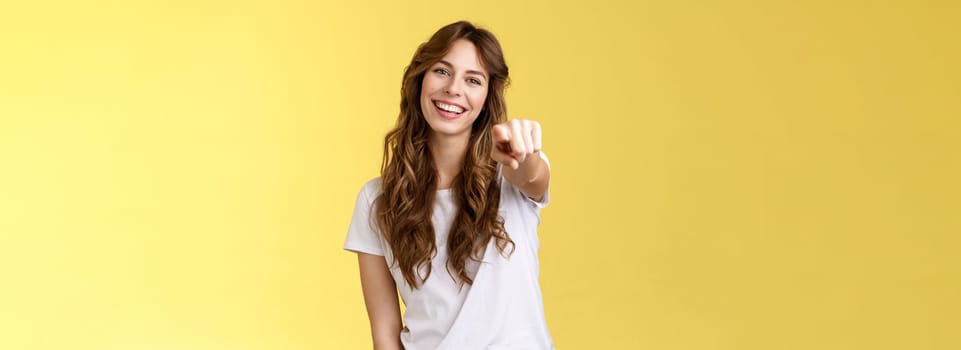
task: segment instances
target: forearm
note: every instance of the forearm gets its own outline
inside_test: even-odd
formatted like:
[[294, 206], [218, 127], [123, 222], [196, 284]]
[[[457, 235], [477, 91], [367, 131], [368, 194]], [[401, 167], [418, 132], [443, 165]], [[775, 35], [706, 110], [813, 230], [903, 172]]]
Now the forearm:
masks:
[[399, 329], [395, 332], [391, 332], [394, 334], [380, 334], [379, 336], [375, 334], [373, 340], [374, 350], [402, 350], [404, 349], [400, 341], [399, 334]]
[[527, 157], [523, 162], [519, 163], [517, 170], [507, 166], [503, 167], [503, 173], [508, 182], [509, 182], [527, 196], [537, 201], [541, 200], [548, 187], [550, 176], [550, 171], [546, 162], [542, 157], [539, 151]]
[[401, 323], [399, 311], [391, 315], [371, 315], [371, 333], [375, 350], [399, 350], [404, 349], [400, 341]]
[[400, 340], [400, 335], [402, 324], [396, 286], [388, 270], [385, 258], [381, 256], [376, 256], [360, 253], [359, 255], [363, 293], [371, 329], [371, 333], [375, 350], [388, 350], [403, 349]]

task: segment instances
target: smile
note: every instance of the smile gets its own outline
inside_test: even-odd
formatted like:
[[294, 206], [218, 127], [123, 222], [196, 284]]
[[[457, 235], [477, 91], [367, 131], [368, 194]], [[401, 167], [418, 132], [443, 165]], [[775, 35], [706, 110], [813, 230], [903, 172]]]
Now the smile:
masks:
[[464, 112], [464, 108], [458, 105], [445, 103], [440, 101], [433, 101], [435, 106], [436, 106], [440, 109], [450, 112], [459, 114]]

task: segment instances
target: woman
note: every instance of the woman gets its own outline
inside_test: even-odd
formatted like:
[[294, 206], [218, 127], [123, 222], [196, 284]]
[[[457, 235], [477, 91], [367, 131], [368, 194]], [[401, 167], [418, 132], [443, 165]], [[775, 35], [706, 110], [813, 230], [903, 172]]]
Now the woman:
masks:
[[[418, 48], [403, 77], [400, 114], [396, 126], [386, 135], [381, 176], [366, 183], [358, 196], [344, 248], [358, 253], [362, 286], [375, 349], [554, 349], [546, 324], [538, 278], [538, 227], [541, 209], [548, 203], [549, 164], [541, 149], [541, 131], [538, 122], [516, 119], [507, 121], [504, 90], [510, 80], [499, 42], [490, 32], [463, 21], [444, 26]], [[397, 296], [398, 289], [406, 305], [402, 327]]]

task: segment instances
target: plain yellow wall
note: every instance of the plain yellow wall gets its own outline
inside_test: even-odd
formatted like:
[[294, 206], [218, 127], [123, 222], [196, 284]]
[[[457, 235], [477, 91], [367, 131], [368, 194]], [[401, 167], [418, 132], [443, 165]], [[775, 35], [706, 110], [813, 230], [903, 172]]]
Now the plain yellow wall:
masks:
[[542, 121], [553, 168], [552, 205], [543, 212], [541, 274], [549, 326], [560, 349], [961, 349], [961, 238], [961, 122], [961, 7], [957, 1], [775, 1], [569, 2], [535, 1], [428, 2], [192, 1], [10, 1], [0, 9], [0, 349], [365, 349], [370, 343], [354, 254], [340, 250], [357, 190], [379, 170], [382, 137], [397, 116], [402, 71], [417, 45], [442, 25], [464, 18], [491, 29], [502, 41], [514, 82], [508, 91], [509, 115]]

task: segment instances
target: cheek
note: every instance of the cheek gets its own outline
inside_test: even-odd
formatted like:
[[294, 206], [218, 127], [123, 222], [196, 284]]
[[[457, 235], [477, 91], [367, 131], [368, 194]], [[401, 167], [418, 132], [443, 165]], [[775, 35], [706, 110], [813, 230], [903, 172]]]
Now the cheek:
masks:
[[426, 97], [428, 94], [429, 89], [430, 85], [429, 79], [426, 78], [422, 81], [420, 94], [422, 98]]
[[422, 108], [427, 108], [430, 104], [430, 100], [432, 92], [433, 85], [431, 79], [425, 77], [422, 82], [420, 91], [419, 98]]
[[428, 94], [432, 93], [440, 87], [438, 86], [442, 87], [443, 82], [439, 79], [428, 74], [423, 78], [422, 83], [422, 89], [421, 87], [422, 94]]
[[470, 101], [471, 105], [475, 110], [479, 111], [483, 108], [486, 101], [487, 95], [487, 90], [482, 90], [471, 96]]

